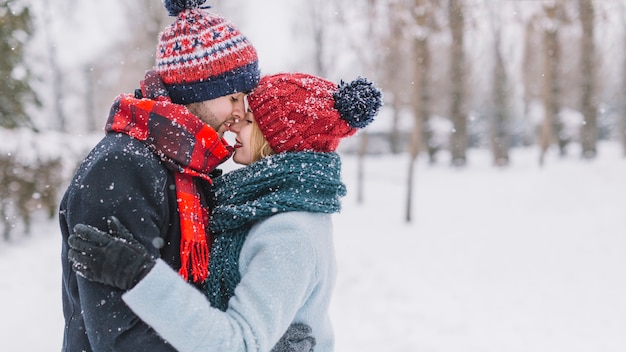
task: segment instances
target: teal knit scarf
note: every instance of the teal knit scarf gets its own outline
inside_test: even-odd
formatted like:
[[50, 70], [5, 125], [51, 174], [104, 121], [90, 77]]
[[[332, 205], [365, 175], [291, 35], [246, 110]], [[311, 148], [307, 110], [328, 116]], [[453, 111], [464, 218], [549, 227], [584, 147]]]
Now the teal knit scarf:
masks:
[[212, 305], [224, 311], [228, 308], [228, 302], [240, 280], [239, 265], [239, 255], [245, 239], [251, 227], [259, 221], [281, 212], [304, 211], [319, 213], [334, 213], [340, 211], [340, 198], [346, 195], [346, 188], [340, 178], [341, 159], [337, 153], [299, 152], [277, 154], [267, 157], [247, 166], [225, 174], [214, 180], [215, 205], [209, 222], [213, 240], [209, 265], [209, 277], [207, 281], [207, 295]]

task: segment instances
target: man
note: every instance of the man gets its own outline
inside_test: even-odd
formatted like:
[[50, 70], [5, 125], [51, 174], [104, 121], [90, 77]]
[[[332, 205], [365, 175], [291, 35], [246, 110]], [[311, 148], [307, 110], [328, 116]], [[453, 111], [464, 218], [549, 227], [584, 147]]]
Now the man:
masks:
[[121, 299], [122, 291], [86, 280], [75, 274], [67, 257], [67, 239], [76, 224], [85, 223], [104, 230], [108, 228], [106, 216], [115, 215], [133, 232], [154, 258], [161, 258], [193, 284], [200, 285], [208, 274], [208, 202], [211, 197], [208, 193], [209, 173], [230, 156], [232, 150], [221, 137], [228, 124], [244, 116], [244, 94], [256, 86], [260, 77], [256, 51], [238, 29], [221, 17], [198, 8], [203, 1], [194, 0], [173, 2], [165, 0], [165, 7], [177, 19], [161, 33], [157, 47], [155, 68], [147, 73], [135, 95], [121, 95], [114, 101], [106, 127], [106, 135], [83, 161], [66, 191], [60, 206], [60, 225], [63, 236], [62, 251], [62, 289], [65, 323], [63, 351], [171, 351], [175, 350], [132, 313]]

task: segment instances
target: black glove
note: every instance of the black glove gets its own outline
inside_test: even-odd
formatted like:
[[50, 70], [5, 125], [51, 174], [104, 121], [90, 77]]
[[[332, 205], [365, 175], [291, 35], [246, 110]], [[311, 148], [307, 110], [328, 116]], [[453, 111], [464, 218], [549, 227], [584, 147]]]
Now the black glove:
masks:
[[73, 263], [72, 267], [77, 274], [89, 280], [116, 287], [123, 290], [128, 290], [148, 274], [155, 264], [155, 260], [151, 257], [145, 247], [135, 240], [130, 233], [117, 218], [112, 216], [108, 218], [109, 233], [100, 230], [91, 226], [79, 224], [74, 227], [74, 234], [68, 238], [69, 247], [68, 258]]
[[292, 323], [288, 329], [278, 342], [271, 352], [309, 352], [313, 351], [316, 344], [316, 340], [312, 335], [312, 330], [310, 326], [300, 323]]

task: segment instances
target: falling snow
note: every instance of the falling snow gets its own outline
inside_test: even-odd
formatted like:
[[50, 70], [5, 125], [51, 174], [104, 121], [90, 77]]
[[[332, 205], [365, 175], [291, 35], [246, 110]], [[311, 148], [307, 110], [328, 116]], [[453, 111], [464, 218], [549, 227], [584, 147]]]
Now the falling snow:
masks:
[[[553, 153], [542, 170], [537, 165], [538, 149], [513, 150], [514, 163], [508, 169], [494, 169], [487, 151], [470, 151], [471, 166], [463, 170], [452, 169], [447, 165], [428, 166], [426, 160], [419, 160], [416, 182], [414, 224], [404, 223], [407, 156], [368, 158], [366, 163], [365, 204], [356, 204], [357, 158], [343, 156], [343, 174], [349, 193], [343, 201], [343, 212], [335, 216], [335, 236], [339, 274], [331, 312], [336, 334], [337, 351], [538, 352], [566, 351], [571, 352], [624, 352], [626, 348], [626, 280], [623, 271], [626, 266], [625, 184], [626, 162], [616, 144], [601, 144], [598, 161], [583, 162], [576, 157], [560, 159]], [[63, 326], [60, 290], [60, 235], [57, 222], [41, 218], [36, 220], [32, 237], [18, 237], [9, 243], [0, 243], [0, 309], [4, 318], [0, 322], [0, 344], [5, 351], [47, 351], [60, 349]]]

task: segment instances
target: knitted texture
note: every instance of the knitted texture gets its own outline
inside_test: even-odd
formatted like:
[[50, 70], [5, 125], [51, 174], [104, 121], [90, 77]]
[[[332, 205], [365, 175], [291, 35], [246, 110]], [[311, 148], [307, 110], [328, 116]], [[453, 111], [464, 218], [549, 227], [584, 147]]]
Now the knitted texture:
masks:
[[210, 182], [209, 173], [231, 156], [232, 149], [213, 129], [203, 123], [185, 107], [171, 102], [167, 96], [157, 74], [150, 70], [141, 84], [143, 95], [151, 99], [138, 99], [130, 95], [120, 95], [113, 104], [105, 129], [108, 132], [121, 132], [143, 142], [156, 155], [160, 158], [169, 169], [175, 171], [175, 181], [181, 227], [181, 263], [180, 274], [187, 280], [190, 272], [194, 282], [201, 283], [207, 278], [209, 257], [209, 243], [207, 239], [208, 221], [208, 209], [201, 204], [193, 177], [199, 177]]
[[341, 139], [353, 135], [360, 128], [367, 126], [378, 112], [382, 104], [382, 93], [370, 82], [364, 78], [360, 78], [348, 84], [342, 82], [340, 86], [322, 78], [304, 73], [283, 73], [262, 77], [258, 87], [248, 97], [249, 104], [258, 125], [269, 144], [276, 153], [298, 151], [334, 152]]
[[161, 77], [173, 102], [179, 104], [186, 104], [208, 100], [234, 93], [251, 91], [258, 83], [260, 76], [257, 53], [246, 37], [231, 23], [219, 15], [207, 12], [198, 7], [205, 1], [188, 0], [186, 1], [165, 1], [165, 5], [171, 15], [177, 16], [176, 20], [161, 33], [157, 45], [155, 69]]
[[245, 239], [251, 227], [259, 221], [281, 212], [304, 211], [319, 213], [334, 213], [340, 211], [340, 198], [346, 194], [346, 189], [340, 178], [341, 161], [338, 154], [332, 153], [303, 152], [301, 153], [285, 153], [272, 155], [247, 166], [228, 173], [214, 180], [215, 198], [216, 206], [213, 210], [210, 222], [210, 229], [214, 239], [211, 249], [210, 273], [207, 284], [207, 295], [212, 306], [225, 311], [228, 306], [228, 302], [240, 280], [239, 265], [239, 255]]
[[270, 352], [313, 352], [316, 344], [311, 327], [305, 324], [295, 323], [290, 325], [285, 333]]
[[370, 124], [382, 106], [382, 92], [374, 87], [373, 84], [363, 77], [360, 77], [351, 82], [341, 82], [337, 90], [333, 94], [335, 102], [334, 108], [338, 110], [342, 119], [348, 123], [352, 128], [363, 128]]

